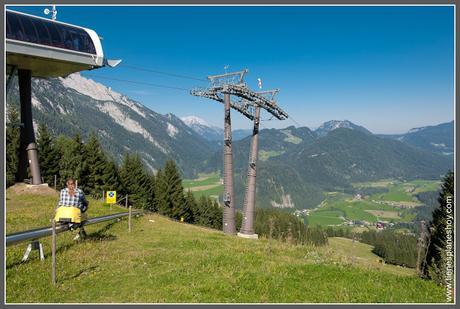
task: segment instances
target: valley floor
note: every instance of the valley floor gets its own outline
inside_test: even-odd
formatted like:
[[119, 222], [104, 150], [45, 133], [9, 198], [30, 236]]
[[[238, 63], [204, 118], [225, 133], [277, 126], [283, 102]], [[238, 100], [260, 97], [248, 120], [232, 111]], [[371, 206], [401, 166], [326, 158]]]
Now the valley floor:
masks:
[[369, 194], [349, 194], [341, 192], [325, 192], [326, 197], [320, 205], [314, 209], [297, 211], [298, 215], [305, 217], [309, 225], [334, 226], [373, 227], [379, 221], [383, 222], [387, 225], [391, 226], [397, 223], [410, 223], [416, 216], [416, 208], [425, 206], [417, 198], [417, 194], [424, 192], [436, 192], [439, 188], [441, 182], [433, 180], [423, 180], [403, 181], [391, 179], [372, 182], [360, 183], [354, 183], [354, 189], [358, 192], [378, 188], [384, 192]]
[[[256, 241], [225, 235], [221, 232], [173, 221], [155, 214], [147, 214], [134, 220], [132, 233], [128, 233], [126, 219], [116, 223], [104, 223], [88, 226], [88, 239], [78, 243], [73, 241], [71, 233], [58, 234], [57, 273], [57, 287], [52, 287], [51, 280], [50, 238], [44, 238], [45, 261], [38, 260], [36, 252], [31, 253], [31, 261], [20, 263], [26, 244], [8, 247], [6, 251], [6, 302], [12, 303], [280, 303], [444, 303], [443, 289], [432, 282], [419, 279], [409, 270], [380, 264], [370, 252], [369, 246], [338, 238], [331, 238], [328, 246], [319, 248], [293, 245], [262, 239]], [[24, 194], [18, 195], [9, 190], [7, 194], [7, 233], [46, 225], [52, 215], [56, 195], [36, 197]], [[109, 212], [100, 202], [91, 200], [90, 217]]]

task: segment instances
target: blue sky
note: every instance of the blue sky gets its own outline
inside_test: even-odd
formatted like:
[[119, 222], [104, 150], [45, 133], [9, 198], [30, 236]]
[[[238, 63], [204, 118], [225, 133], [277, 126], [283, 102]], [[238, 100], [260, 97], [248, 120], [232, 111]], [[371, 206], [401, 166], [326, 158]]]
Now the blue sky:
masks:
[[[124, 62], [115, 69], [105, 68], [89, 72], [91, 75], [166, 85], [189, 89], [207, 84], [199, 81], [175, 78], [131, 69], [122, 64], [201, 78], [224, 72], [223, 65], [230, 65], [229, 71], [249, 68], [245, 81], [255, 90], [258, 77], [262, 78], [264, 89], [279, 88], [278, 102], [295, 120], [264, 121], [262, 126], [279, 128], [297, 124], [313, 128], [328, 120], [348, 120], [365, 127], [375, 133], [402, 133], [414, 127], [436, 124], [453, 120], [454, 103], [453, 66], [454, 46], [454, 6], [429, 6], [361, 7], [353, 6], [331, 7], [306, 6], [298, 7], [193, 7], [122, 6], [118, 7], [58, 6], [58, 20], [94, 29], [103, 39], [104, 53], [110, 58], [121, 58]], [[142, 103], [153, 110], [164, 114], [170, 112], [179, 116], [196, 115], [217, 126], [223, 126], [223, 106], [216, 102], [191, 96], [187, 91], [153, 87], [90, 77]], [[232, 117], [233, 128], [249, 128], [253, 124], [234, 111]], [[31, 7], [9, 7], [16, 10], [43, 16], [43, 6]], [[268, 113], [263, 113], [262, 118], [269, 119]]]

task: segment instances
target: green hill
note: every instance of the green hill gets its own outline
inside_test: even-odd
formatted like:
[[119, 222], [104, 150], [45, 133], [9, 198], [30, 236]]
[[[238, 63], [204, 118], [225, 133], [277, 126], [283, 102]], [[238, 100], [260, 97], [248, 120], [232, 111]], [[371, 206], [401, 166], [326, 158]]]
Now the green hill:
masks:
[[[322, 303], [383, 303], [387, 302], [402, 303], [444, 302], [443, 289], [430, 282], [415, 277], [410, 270], [380, 264], [369, 251], [369, 246], [356, 243], [350, 248], [349, 241], [338, 238], [331, 239], [330, 244], [324, 247], [295, 246], [273, 240], [261, 239], [257, 241], [225, 235], [221, 232], [191, 225], [175, 222], [155, 214], [147, 214], [133, 221], [133, 231], [128, 233], [126, 220], [87, 226], [88, 239], [75, 243], [70, 232], [58, 234], [57, 273], [57, 287], [52, 287], [51, 279], [50, 237], [43, 239], [45, 261], [39, 261], [35, 251], [27, 263], [19, 263], [26, 244], [8, 247], [6, 251], [6, 302], [11, 303], [130, 303]], [[20, 230], [43, 226], [52, 215], [57, 196], [53, 194], [38, 196], [16, 192], [13, 187], [7, 191], [7, 233]], [[99, 201], [90, 200], [90, 217], [111, 211]], [[124, 210], [115, 207], [112, 212]], [[350, 254], [356, 254], [355, 259], [350, 258]]]
[[[298, 128], [291, 127], [281, 130], [270, 129], [260, 131], [260, 154], [271, 154], [271, 156], [260, 156], [257, 168], [258, 177], [257, 182], [257, 207], [269, 207], [275, 203], [282, 204], [282, 197], [289, 195], [294, 207], [299, 209], [316, 207], [324, 198], [323, 192], [347, 189], [352, 189], [352, 182], [375, 181], [381, 179], [432, 179], [437, 180], [453, 166], [452, 158], [420, 149], [402, 142], [347, 128], [340, 128], [330, 131], [327, 135], [318, 137], [312, 132], [306, 128]], [[250, 141], [250, 137], [234, 143], [235, 181], [236, 205], [242, 205], [247, 172], [248, 152]], [[222, 165], [222, 152], [218, 152], [206, 162], [208, 170], [218, 170]]]

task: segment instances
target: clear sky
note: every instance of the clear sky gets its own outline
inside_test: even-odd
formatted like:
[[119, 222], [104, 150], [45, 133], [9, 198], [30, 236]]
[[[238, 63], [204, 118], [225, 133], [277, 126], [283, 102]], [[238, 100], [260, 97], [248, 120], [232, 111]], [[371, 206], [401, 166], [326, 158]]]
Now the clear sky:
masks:
[[[255, 90], [259, 76], [263, 81], [264, 89], [279, 88], [278, 102], [295, 120], [262, 122], [264, 127], [285, 127], [296, 123], [313, 128], [328, 120], [349, 120], [376, 133], [402, 133], [412, 128], [445, 122], [453, 120], [454, 96], [454, 6], [407, 6], [383, 7], [333, 6], [269, 7], [253, 6], [233, 7], [175, 6], [171, 7], [145, 6], [98, 7], [94, 6], [58, 6], [58, 20], [94, 29], [103, 39], [104, 52], [108, 58], [124, 60], [116, 69], [105, 68], [81, 74], [100, 76], [91, 78], [142, 103], [153, 110], [163, 114], [171, 112], [179, 116], [196, 115], [219, 127], [223, 127], [223, 105], [213, 101], [191, 96], [187, 91], [161, 88], [104, 79], [100, 77], [106, 77], [172, 86], [189, 89], [198, 86], [206, 86], [206, 82], [171, 77], [132, 69], [123, 65], [128, 65], [205, 79], [207, 75], [223, 73], [225, 65], [230, 65], [228, 71], [249, 68], [245, 81]], [[251, 122], [233, 111], [232, 116], [233, 128], [250, 128]], [[29, 7], [8, 7], [26, 13], [43, 16], [43, 6]], [[263, 112], [262, 119], [268, 119], [269, 115]]]

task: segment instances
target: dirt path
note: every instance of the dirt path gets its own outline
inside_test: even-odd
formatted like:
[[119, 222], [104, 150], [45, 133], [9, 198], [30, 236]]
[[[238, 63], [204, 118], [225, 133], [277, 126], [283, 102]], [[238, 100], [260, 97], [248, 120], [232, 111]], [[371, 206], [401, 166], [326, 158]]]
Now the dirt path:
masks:
[[191, 191], [202, 191], [214, 188], [220, 185], [221, 184], [211, 184], [213, 185], [208, 185], [192, 187], [188, 188]]

